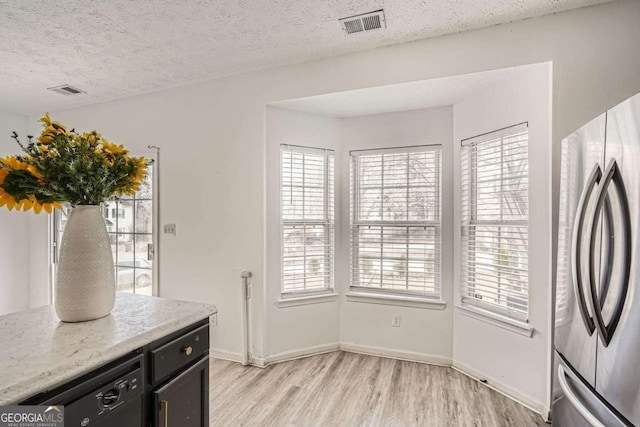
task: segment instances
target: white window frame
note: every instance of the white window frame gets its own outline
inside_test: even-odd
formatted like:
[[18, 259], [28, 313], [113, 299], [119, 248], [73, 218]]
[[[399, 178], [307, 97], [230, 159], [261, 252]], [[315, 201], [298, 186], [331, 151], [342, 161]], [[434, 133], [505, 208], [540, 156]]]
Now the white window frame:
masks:
[[[460, 300], [462, 308], [474, 310], [479, 314], [524, 324], [528, 323], [530, 303], [528, 254], [529, 242], [529, 151], [528, 122], [518, 124], [467, 139], [461, 141], [461, 201], [460, 288]], [[526, 158], [527, 179], [526, 192], [527, 212], [526, 219], [514, 220], [503, 220], [503, 204], [496, 208], [500, 210], [500, 216], [489, 220], [477, 218], [478, 201], [477, 190], [477, 155], [478, 145], [500, 142], [500, 169], [502, 175], [505, 165], [510, 159], [505, 157], [505, 147], [510, 148], [505, 140], [516, 137], [518, 135], [526, 135]], [[484, 285], [484, 291], [498, 295], [498, 303], [483, 301], [481, 295], [474, 290], [477, 286], [475, 280], [471, 278], [476, 276], [476, 266], [475, 255], [482, 252], [471, 248], [472, 244], [469, 235], [479, 227], [495, 227], [498, 231], [498, 239], [502, 235], [503, 229], [510, 233], [526, 234], [525, 244], [527, 268], [524, 276], [526, 292], [526, 310], [516, 309], [513, 303], [510, 309], [507, 296], [508, 290], [503, 290], [499, 277], [494, 291], [488, 285]], [[496, 268], [496, 275], [507, 274], [510, 267], [500, 267], [500, 271]], [[482, 268], [486, 271], [493, 266], [484, 264]], [[503, 291], [505, 305], [501, 305], [501, 295]], [[503, 188], [501, 183], [500, 196], [502, 201]], [[513, 267], [513, 271], [518, 270], [522, 272], [519, 268]], [[504, 181], [502, 176], [499, 181]], [[487, 208], [486, 203], [483, 208]]]
[[[282, 299], [297, 299], [302, 297], [327, 294], [332, 294], [334, 290], [335, 264], [335, 151], [331, 149], [285, 144], [281, 144], [279, 156], [280, 174], [279, 193], [280, 219], [280, 254], [281, 282], [280, 291]], [[324, 195], [323, 202], [324, 218], [320, 219], [296, 218], [284, 218], [284, 193], [283, 171], [284, 173], [283, 156], [284, 151], [296, 153], [319, 155], [324, 157]], [[326, 269], [324, 285], [322, 288], [314, 287], [307, 289], [306, 284], [307, 278], [305, 273], [303, 278], [304, 288], [291, 290], [285, 289], [285, 267], [286, 251], [284, 233], [286, 227], [305, 227], [309, 226], [323, 226], [328, 243], [325, 248], [325, 269]]]
[[[426, 144], [421, 146], [401, 147], [351, 151], [350, 204], [351, 202], [350, 227], [350, 292], [348, 296], [352, 300], [358, 300], [358, 295], [364, 295], [369, 294], [373, 297], [378, 296], [390, 300], [407, 298], [411, 301], [440, 301], [441, 291], [442, 219], [442, 144]], [[438, 163], [436, 170], [437, 192], [437, 215], [435, 220], [360, 220], [359, 210], [360, 206], [360, 186], [358, 168], [358, 163], [361, 156], [380, 154], [405, 154], [428, 151], [436, 151]], [[360, 260], [359, 247], [359, 228], [370, 226], [407, 227], [407, 233], [410, 228], [433, 228], [435, 237], [434, 244], [434, 292], [425, 292], [385, 288], [381, 278], [381, 287], [364, 286], [358, 285]], [[408, 182], [405, 187], [409, 192], [412, 187]], [[408, 285], [409, 275], [406, 273], [407, 289]], [[381, 250], [381, 263], [384, 258]], [[409, 179], [409, 173], [407, 169], [407, 182]], [[384, 180], [380, 183], [384, 188]], [[407, 239], [407, 247], [411, 240]]]

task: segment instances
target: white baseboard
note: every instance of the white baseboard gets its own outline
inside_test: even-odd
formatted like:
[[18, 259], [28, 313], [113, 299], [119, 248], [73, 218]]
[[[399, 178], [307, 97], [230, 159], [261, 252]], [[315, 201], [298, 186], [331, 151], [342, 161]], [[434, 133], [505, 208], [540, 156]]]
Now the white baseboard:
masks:
[[224, 351], [222, 350], [210, 349], [210, 350], [209, 354], [211, 358], [221, 359], [224, 360], [236, 362], [242, 362], [242, 356], [240, 353], [236, 353]]
[[402, 360], [407, 361], [425, 363], [442, 366], [450, 367], [452, 362], [450, 358], [407, 351], [398, 350], [348, 343], [340, 343], [340, 350], [348, 352], [357, 353], [375, 356]]
[[548, 421], [549, 409], [546, 405], [528, 396], [521, 393], [513, 388], [494, 378], [486, 375], [463, 363], [454, 360], [453, 363], [452, 368], [466, 375], [483, 384], [506, 397], [511, 399], [537, 413], [546, 421]]
[[[241, 353], [228, 352], [223, 350], [210, 349], [210, 358], [220, 359], [239, 363], [243, 363], [243, 358]], [[266, 367], [265, 358], [260, 358], [254, 357], [249, 364], [250, 366], [254, 366], [262, 368]]]
[[258, 357], [252, 356], [251, 360], [249, 364], [251, 366], [257, 367], [260, 368], [264, 368], [267, 366], [266, 359], [265, 357]]
[[264, 367], [273, 364], [297, 359], [326, 353], [336, 351], [340, 349], [340, 343], [330, 343], [289, 351], [283, 352], [268, 356], [264, 358]]

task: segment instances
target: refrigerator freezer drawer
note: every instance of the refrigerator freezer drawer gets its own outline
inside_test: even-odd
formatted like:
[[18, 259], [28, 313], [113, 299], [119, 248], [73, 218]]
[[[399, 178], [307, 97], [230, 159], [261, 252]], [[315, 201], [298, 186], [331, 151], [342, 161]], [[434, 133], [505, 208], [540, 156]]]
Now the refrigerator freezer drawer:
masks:
[[552, 413], [553, 426], [562, 427], [582, 427], [586, 426], [599, 427], [608, 427], [631, 426], [631, 424], [622, 418], [606, 405], [594, 391], [584, 383], [582, 379], [574, 373], [572, 368], [566, 365], [560, 357], [556, 356], [559, 360], [556, 380], [559, 386], [559, 392], [553, 404]]

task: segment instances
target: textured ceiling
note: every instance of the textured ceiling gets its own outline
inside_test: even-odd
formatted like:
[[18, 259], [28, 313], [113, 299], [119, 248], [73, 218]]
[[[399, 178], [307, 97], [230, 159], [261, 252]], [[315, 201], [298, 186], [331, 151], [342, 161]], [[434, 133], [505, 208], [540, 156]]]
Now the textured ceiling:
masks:
[[[202, 0], [180, 1], [158, 0], [56, 0], [0, 0], [0, 110], [29, 114], [105, 101], [208, 79], [440, 35], [602, 3], [610, 0], [255, 0]], [[341, 30], [338, 18], [384, 8], [388, 29], [346, 36]], [[49, 92], [45, 88], [68, 83], [85, 91], [85, 95], [70, 97]]]
[[362, 116], [401, 111], [452, 105], [465, 99], [475, 93], [504, 81], [526, 71], [545, 66], [544, 64], [531, 65], [420, 81], [361, 89], [275, 102], [270, 105], [322, 116], [341, 118]]

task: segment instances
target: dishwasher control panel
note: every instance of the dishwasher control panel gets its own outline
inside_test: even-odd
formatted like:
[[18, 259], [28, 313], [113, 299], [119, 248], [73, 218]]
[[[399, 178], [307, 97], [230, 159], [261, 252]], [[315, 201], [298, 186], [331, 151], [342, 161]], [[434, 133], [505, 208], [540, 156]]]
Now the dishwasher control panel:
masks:
[[97, 404], [93, 407], [97, 409], [99, 415], [106, 411], [110, 411], [127, 402], [133, 397], [138, 397], [141, 393], [142, 381], [142, 373], [140, 369], [136, 369], [135, 371], [131, 372], [111, 383], [100, 388], [93, 395]]

